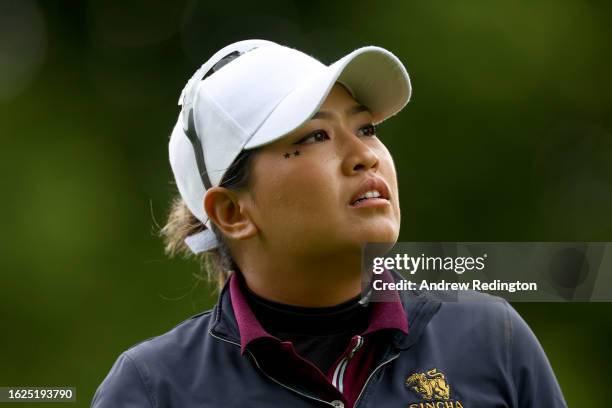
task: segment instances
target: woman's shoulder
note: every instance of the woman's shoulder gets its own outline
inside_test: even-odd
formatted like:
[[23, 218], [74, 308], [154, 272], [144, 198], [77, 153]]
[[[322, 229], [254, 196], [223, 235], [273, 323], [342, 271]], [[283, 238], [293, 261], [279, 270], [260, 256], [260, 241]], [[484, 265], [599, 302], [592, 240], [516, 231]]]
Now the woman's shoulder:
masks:
[[128, 348], [123, 353], [133, 360], [144, 361], [158, 361], [170, 358], [178, 359], [187, 356], [195, 351], [194, 348], [200, 347], [203, 339], [207, 336], [209, 325], [213, 310], [207, 310], [194, 315], [177, 324], [171, 329], [161, 334], [141, 341]]
[[183, 373], [187, 376], [191, 375], [187, 370], [190, 361], [197, 361], [197, 355], [202, 352], [207, 334], [212, 311], [205, 311], [190, 317], [163, 334], [144, 340], [132, 346], [120, 354], [114, 363], [109, 372], [96, 391], [91, 406], [96, 408], [126, 406], [144, 406], [158, 407], [161, 396], [159, 392], [165, 382], [169, 381]]
[[526, 323], [507, 300], [493, 295], [476, 291], [446, 292], [431, 292], [428, 296], [435, 298], [440, 304], [440, 308], [432, 320], [431, 325], [434, 330], [453, 331], [455, 339], [463, 335], [470, 338], [472, 342], [480, 341], [484, 344], [490, 345], [510, 347], [513, 337], [517, 335], [524, 336], [533, 336]]
[[442, 338], [450, 333], [451, 342], [461, 344], [463, 349], [471, 347], [474, 351], [473, 356], [485, 353], [503, 355], [508, 366], [518, 367], [522, 362], [532, 364], [540, 363], [548, 369], [548, 363], [541, 345], [535, 334], [526, 322], [508, 301], [500, 297], [476, 291], [464, 291], [460, 293], [439, 293], [431, 295], [437, 297], [441, 304], [438, 311], [430, 323], [429, 328], [436, 336]]
[[474, 291], [464, 293], [456, 299], [451, 298], [441, 302], [441, 306], [436, 316], [432, 321], [431, 329], [436, 339], [443, 339], [445, 346], [459, 354], [468, 356], [472, 373], [479, 368], [486, 371], [494, 367], [494, 362], [498, 363], [503, 373], [514, 388], [514, 394], [518, 399], [518, 406], [531, 406], [532, 401], [539, 400], [538, 406], [557, 407], [566, 406], [560, 389], [549, 361], [538, 339], [527, 323], [509, 302], [500, 297]]

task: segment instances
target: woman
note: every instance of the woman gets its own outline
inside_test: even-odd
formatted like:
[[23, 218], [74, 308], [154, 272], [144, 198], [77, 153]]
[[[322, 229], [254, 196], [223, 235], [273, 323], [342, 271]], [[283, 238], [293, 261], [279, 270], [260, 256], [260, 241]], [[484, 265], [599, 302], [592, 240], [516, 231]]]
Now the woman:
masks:
[[[135, 345], [120, 356], [94, 396], [93, 407], [318, 407], [561, 407], [566, 405], [545, 355], [531, 331], [507, 302], [445, 303], [428, 293], [394, 292], [388, 302], [361, 302], [361, 251], [363, 242], [395, 242], [399, 236], [400, 212], [396, 173], [391, 155], [376, 133], [376, 125], [401, 110], [410, 99], [411, 85], [404, 66], [392, 53], [377, 47], [361, 47], [328, 67], [299, 51], [267, 41], [247, 40], [226, 46], [207, 61], [189, 81], [181, 96], [182, 110], [170, 140], [170, 160], [180, 195], [174, 202], [167, 225], [162, 229], [170, 255], [189, 250], [199, 255], [207, 272], [223, 286], [215, 309], [192, 317], [167, 333]], [[387, 270], [383, 278], [391, 282], [398, 276]]]

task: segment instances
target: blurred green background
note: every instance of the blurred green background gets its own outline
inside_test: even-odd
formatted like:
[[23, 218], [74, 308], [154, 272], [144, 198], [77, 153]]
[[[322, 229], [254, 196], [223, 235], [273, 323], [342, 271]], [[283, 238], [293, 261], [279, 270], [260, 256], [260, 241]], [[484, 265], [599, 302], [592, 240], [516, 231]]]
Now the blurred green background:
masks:
[[[214, 304], [216, 295], [192, 276], [198, 269], [194, 262], [165, 259], [156, 231], [165, 220], [168, 204], [175, 192], [167, 156], [167, 142], [178, 111], [177, 100], [185, 81], [212, 53], [228, 43], [247, 38], [264, 38], [298, 48], [329, 64], [359, 46], [374, 44], [390, 49], [406, 64], [414, 85], [413, 100], [399, 116], [381, 126], [379, 133], [392, 151], [398, 168], [403, 218], [401, 241], [612, 241], [612, 3], [592, 1], [401, 1], [391, 2], [303, 1], [239, 2], [61, 1], [0, 0], [0, 125], [2, 185], [0, 207], [2, 217], [0, 313], [0, 385], [77, 386], [78, 406], [85, 406], [119, 354], [134, 343], [165, 332], [184, 319]], [[571, 407], [598, 406], [612, 385], [608, 347], [612, 338], [612, 304], [515, 304], [545, 348], [567, 400]]]

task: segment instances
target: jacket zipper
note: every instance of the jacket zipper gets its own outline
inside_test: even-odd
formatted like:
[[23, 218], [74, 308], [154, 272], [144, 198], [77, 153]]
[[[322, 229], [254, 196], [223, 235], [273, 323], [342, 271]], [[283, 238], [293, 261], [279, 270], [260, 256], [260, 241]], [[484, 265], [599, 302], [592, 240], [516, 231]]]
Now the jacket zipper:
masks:
[[394, 355], [394, 356], [380, 364], [374, 369], [368, 377], [355, 401], [354, 405], [353, 406], [354, 408], [358, 407], [358, 404], [363, 393], [374, 374], [382, 367], [392, 361], [399, 357], [399, 353], [398, 353]]
[[[290, 387], [280, 382], [274, 378], [268, 375], [260, 366], [257, 360], [251, 351], [247, 349], [247, 351], [255, 363], [257, 367], [266, 377], [285, 388], [291, 391], [310, 399], [318, 401], [330, 406], [335, 407], [335, 405], [331, 403], [304, 393], [300, 391]], [[209, 329], [209, 334], [213, 337], [217, 339], [240, 347], [240, 344], [229, 340], [224, 339], [216, 335]]]
[[357, 336], [358, 338], [357, 343], [353, 349], [349, 352], [347, 356], [342, 359], [338, 364], [334, 372], [332, 379], [332, 385], [337, 388], [339, 392], [343, 394], [343, 385], [345, 372], [349, 361], [354, 355], [363, 345], [364, 341], [361, 336]]

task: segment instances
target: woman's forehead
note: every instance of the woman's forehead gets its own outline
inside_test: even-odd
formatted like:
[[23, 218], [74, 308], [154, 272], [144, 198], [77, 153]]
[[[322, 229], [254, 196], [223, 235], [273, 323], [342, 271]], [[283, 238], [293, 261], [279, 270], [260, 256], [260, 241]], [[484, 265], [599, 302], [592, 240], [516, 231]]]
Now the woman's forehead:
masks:
[[331, 119], [331, 115], [353, 116], [354, 115], [363, 112], [369, 112], [369, 109], [353, 97], [351, 93], [343, 84], [336, 82], [329, 93], [318, 111], [309, 119]]
[[321, 106], [321, 109], [336, 104], [340, 103], [351, 104], [359, 104], [359, 101], [354, 99], [351, 92], [340, 82], [336, 82], [333, 86], [326, 98]]
[[349, 118], [359, 115], [370, 115], [369, 109], [354, 98], [343, 84], [336, 82], [327, 96], [325, 100], [317, 112], [298, 128], [287, 134], [283, 137], [265, 146], [266, 150], [277, 146], [284, 145], [291, 136], [302, 133], [304, 129], [308, 127], [314, 120], [335, 120], [344, 117]]

